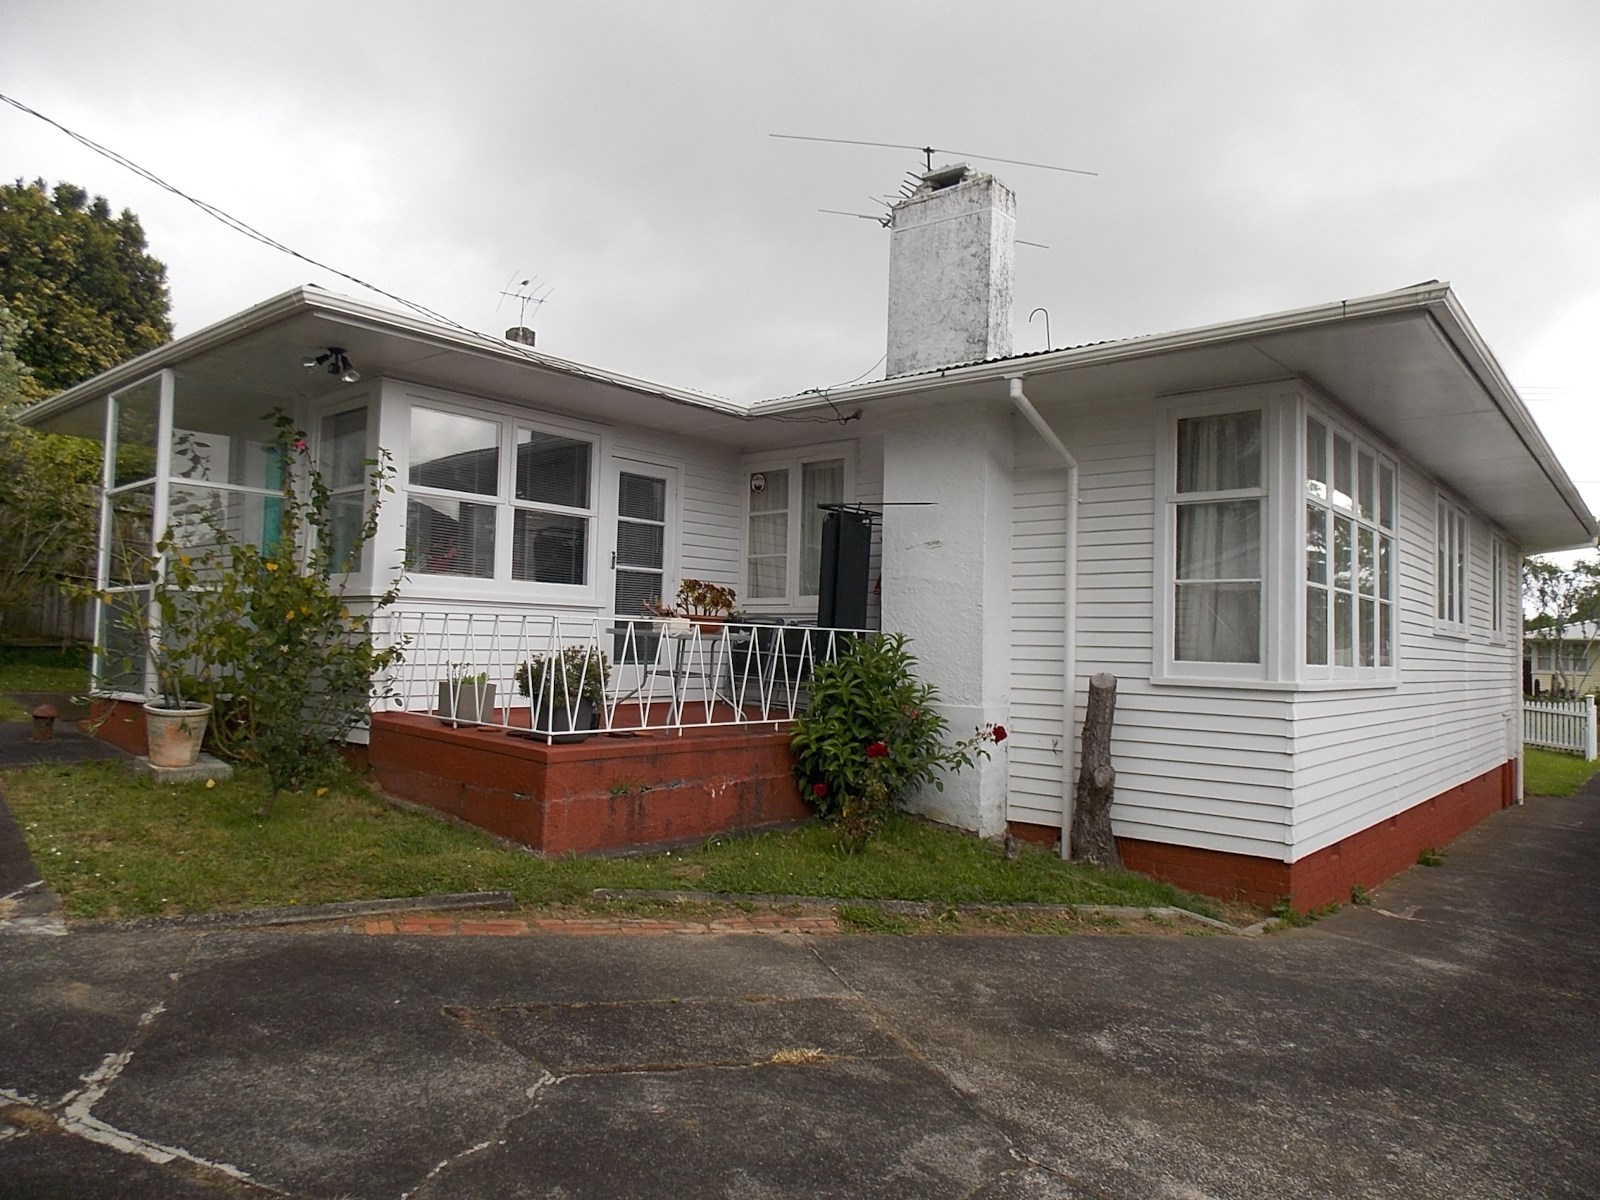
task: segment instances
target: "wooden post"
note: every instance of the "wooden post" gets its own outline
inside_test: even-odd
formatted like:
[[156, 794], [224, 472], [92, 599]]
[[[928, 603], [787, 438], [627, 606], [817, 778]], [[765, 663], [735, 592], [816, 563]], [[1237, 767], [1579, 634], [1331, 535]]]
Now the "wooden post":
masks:
[[1082, 741], [1080, 773], [1076, 787], [1072, 823], [1072, 861], [1118, 868], [1122, 865], [1113, 835], [1110, 814], [1114, 793], [1115, 772], [1111, 764], [1110, 745], [1115, 706], [1116, 678], [1108, 673], [1097, 673], [1090, 680]]

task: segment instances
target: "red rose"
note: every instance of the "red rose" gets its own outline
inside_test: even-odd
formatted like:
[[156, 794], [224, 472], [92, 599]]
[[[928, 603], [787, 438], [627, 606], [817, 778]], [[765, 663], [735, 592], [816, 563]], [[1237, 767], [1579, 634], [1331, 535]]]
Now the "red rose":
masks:
[[1006, 739], [1008, 735], [1007, 731], [1003, 725], [997, 724], [993, 726], [992, 733], [993, 740], [997, 743], [1002, 742]]
[[866, 755], [869, 759], [887, 757], [889, 753], [889, 749], [885, 743], [881, 741], [876, 741], [866, 746]]
[[819, 781], [813, 784], [811, 789], [814, 795], [819, 798], [826, 796], [828, 790], [827, 783]]
[[306, 453], [308, 450], [308, 444], [304, 438], [297, 438], [293, 444], [293, 449], [301, 453]]

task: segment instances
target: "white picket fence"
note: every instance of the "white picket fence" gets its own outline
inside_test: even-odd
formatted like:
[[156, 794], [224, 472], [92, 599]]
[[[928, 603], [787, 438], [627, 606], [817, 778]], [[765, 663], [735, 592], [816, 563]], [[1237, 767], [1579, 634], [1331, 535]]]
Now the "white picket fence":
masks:
[[1564, 701], [1524, 701], [1524, 743], [1583, 755], [1586, 760], [1592, 761], [1600, 756], [1597, 746], [1596, 703], [1593, 695], [1576, 700]]

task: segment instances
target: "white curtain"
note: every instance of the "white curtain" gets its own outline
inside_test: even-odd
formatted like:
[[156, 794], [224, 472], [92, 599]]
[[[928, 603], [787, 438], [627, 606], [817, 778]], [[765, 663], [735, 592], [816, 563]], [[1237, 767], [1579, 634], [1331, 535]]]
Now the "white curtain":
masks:
[[1181, 661], [1256, 663], [1261, 661], [1261, 500], [1254, 499], [1180, 505], [1177, 514], [1176, 608], [1174, 656]]

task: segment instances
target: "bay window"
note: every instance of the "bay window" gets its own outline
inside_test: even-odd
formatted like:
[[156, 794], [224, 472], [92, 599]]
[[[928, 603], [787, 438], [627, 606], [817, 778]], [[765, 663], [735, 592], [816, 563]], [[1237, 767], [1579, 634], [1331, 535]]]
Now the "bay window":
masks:
[[1158, 424], [1156, 646], [1151, 670], [1154, 680], [1281, 687], [1310, 683], [1390, 684], [1398, 679], [1398, 465], [1350, 425], [1333, 418], [1300, 390], [1266, 384], [1169, 401]]

